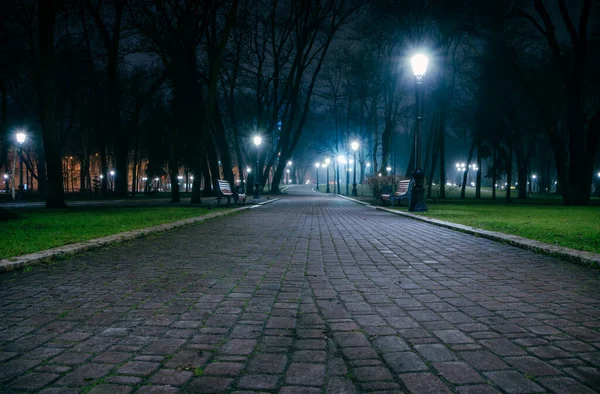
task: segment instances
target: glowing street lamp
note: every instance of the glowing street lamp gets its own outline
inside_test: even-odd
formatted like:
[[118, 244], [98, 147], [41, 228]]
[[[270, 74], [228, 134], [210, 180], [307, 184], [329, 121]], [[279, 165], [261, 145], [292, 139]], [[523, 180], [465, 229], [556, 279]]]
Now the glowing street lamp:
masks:
[[259, 154], [260, 154], [259, 148], [260, 144], [261, 146], [262, 140], [261, 136], [256, 135], [253, 139], [253, 141], [256, 147], [257, 155], [256, 167], [255, 178], [254, 199], [256, 200], [260, 199], [260, 195], [259, 191], [260, 187], [260, 182], [259, 178], [260, 172], [260, 158]]
[[20, 200], [24, 197], [23, 195], [24, 191], [23, 178], [23, 145], [27, 137], [24, 131], [18, 131], [16, 134], [16, 139], [19, 145], [19, 187], [18, 185], [19, 193], [17, 199]]
[[315, 163], [316, 171], [316, 190], [319, 190], [319, 169], [321, 165], [320, 161]]
[[326, 158], [325, 161], [325, 166], [327, 167], [326, 174], [326, 178], [327, 184], [326, 189], [326, 193], [330, 193], [329, 175], [329, 165], [331, 161], [329, 158]]
[[412, 195], [410, 201], [409, 211], [415, 211], [420, 212], [427, 211], [427, 207], [425, 202], [424, 195], [425, 191], [423, 186], [424, 178], [424, 171], [421, 167], [420, 130], [420, 125], [422, 118], [423, 105], [422, 104], [422, 79], [427, 70], [428, 62], [427, 56], [420, 54], [416, 54], [411, 59], [411, 64], [413, 73], [416, 79], [415, 92], [416, 101], [415, 103], [416, 119], [414, 145], [415, 167], [412, 175], [414, 183], [412, 190]]
[[353, 162], [354, 166], [353, 183], [352, 195], [357, 197], [357, 193], [356, 170], [356, 153], [359, 147], [359, 143], [356, 141], [351, 142], [351, 147], [353, 151]]

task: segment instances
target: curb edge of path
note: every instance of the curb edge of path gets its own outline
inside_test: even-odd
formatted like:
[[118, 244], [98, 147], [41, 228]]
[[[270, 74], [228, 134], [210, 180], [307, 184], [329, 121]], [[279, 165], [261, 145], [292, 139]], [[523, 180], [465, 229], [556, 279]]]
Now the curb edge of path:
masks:
[[595, 254], [590, 252], [582, 251], [570, 248], [557, 246], [533, 240], [518, 236], [492, 231], [477, 228], [421, 216], [410, 213], [372, 205], [369, 203], [341, 195], [335, 194], [339, 197], [372, 208], [421, 221], [438, 226], [503, 243], [518, 247], [526, 250], [555, 257], [587, 267], [596, 268], [600, 268], [600, 254]]
[[0, 273], [8, 272], [41, 262], [58, 259], [86, 252], [110, 245], [122, 243], [149, 235], [163, 232], [212, 219], [218, 217], [254, 208], [277, 201], [279, 198], [252, 205], [245, 206], [225, 211], [206, 214], [206, 215], [194, 217], [150, 227], [123, 232], [81, 242], [62, 246], [33, 253], [6, 259], [0, 259]]

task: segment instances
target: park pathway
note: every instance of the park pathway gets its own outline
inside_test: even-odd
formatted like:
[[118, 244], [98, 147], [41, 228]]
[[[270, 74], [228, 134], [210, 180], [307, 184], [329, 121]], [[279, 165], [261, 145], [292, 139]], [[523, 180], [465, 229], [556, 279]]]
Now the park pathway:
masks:
[[298, 393], [353, 393], [357, 392], [466, 393], [591, 393], [600, 388], [600, 273], [534, 253], [369, 208], [332, 196], [318, 195], [303, 187], [292, 187], [289, 196], [271, 204], [170, 232], [95, 251], [28, 272], [0, 274], [0, 392], [40, 391], [46, 393], [250, 393], [263, 392]]

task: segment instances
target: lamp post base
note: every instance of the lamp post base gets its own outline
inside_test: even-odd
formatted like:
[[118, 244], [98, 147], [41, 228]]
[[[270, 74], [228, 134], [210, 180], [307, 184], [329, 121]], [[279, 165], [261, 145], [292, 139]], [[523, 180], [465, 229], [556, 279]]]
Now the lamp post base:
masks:
[[413, 180], [414, 184], [412, 188], [411, 193], [409, 204], [409, 212], [424, 212], [429, 211], [425, 202], [425, 189], [423, 185], [424, 181], [424, 173], [422, 169], [418, 168], [412, 172]]
[[357, 186], [356, 188], [357, 184], [355, 183], [353, 183], [352, 196], [356, 196], [358, 195], [357, 190]]

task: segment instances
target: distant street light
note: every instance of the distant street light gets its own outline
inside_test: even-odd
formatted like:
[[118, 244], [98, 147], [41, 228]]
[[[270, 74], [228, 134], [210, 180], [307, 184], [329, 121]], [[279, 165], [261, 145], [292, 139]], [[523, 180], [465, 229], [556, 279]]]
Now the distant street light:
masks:
[[414, 145], [415, 164], [415, 168], [412, 173], [414, 184], [410, 201], [409, 211], [415, 211], [420, 212], [427, 211], [427, 207], [425, 202], [424, 195], [425, 191], [423, 186], [424, 178], [424, 172], [421, 168], [420, 130], [420, 123], [422, 119], [422, 113], [423, 109], [422, 100], [422, 79], [426, 72], [428, 64], [428, 57], [422, 54], [417, 54], [411, 58], [412, 69], [416, 79], [415, 92], [415, 96], [416, 100], [415, 104], [416, 119]]
[[330, 193], [329, 175], [329, 165], [331, 161], [329, 158], [326, 158], [325, 161], [325, 166], [327, 167], [326, 174], [326, 178], [327, 184], [326, 189], [326, 193]]
[[352, 195], [354, 196], [358, 196], [357, 192], [356, 171], [356, 153], [359, 147], [359, 143], [356, 141], [351, 142], [351, 147], [353, 151], [354, 172], [353, 177], [353, 184]]
[[111, 184], [111, 190], [114, 191], [114, 180], [115, 172], [116, 171], [113, 170], [109, 171], [110, 178], [109, 180]]
[[256, 145], [257, 156], [255, 178], [254, 199], [256, 200], [260, 199], [260, 191], [259, 193], [260, 183], [259, 177], [260, 173], [260, 164], [259, 147], [263, 139], [259, 136], [255, 136], [253, 139], [254, 144]]
[[19, 178], [19, 187], [18, 185], [19, 193], [17, 199], [19, 200], [23, 199], [24, 188], [23, 179], [23, 145], [26, 139], [26, 134], [22, 131], [18, 131], [16, 134], [16, 139], [19, 145], [19, 168], [20, 173]]
[[315, 163], [316, 171], [316, 190], [319, 190], [319, 169], [321, 165], [319, 162], [317, 162]]
[[390, 166], [387, 166], [386, 169], [387, 174], [389, 175], [392, 169]]

